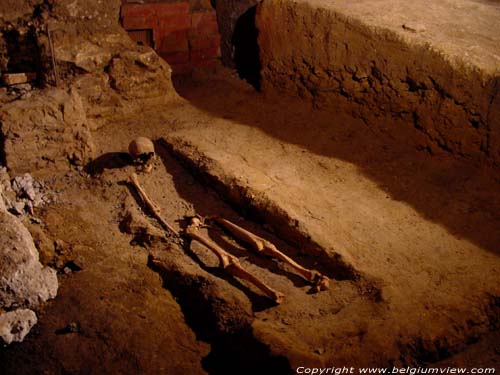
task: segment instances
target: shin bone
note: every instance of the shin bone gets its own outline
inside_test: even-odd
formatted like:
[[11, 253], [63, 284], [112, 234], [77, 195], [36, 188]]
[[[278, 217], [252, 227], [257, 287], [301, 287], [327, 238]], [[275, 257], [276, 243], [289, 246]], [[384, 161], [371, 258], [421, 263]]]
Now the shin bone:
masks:
[[205, 246], [217, 256], [220, 262], [221, 267], [230, 274], [234, 276], [250, 282], [263, 292], [267, 296], [279, 304], [283, 301], [284, 296], [281, 292], [276, 291], [255, 276], [244, 269], [239, 262], [238, 258], [228, 253], [217, 244], [205, 236], [202, 235], [199, 230], [201, 225], [200, 219], [196, 217], [192, 219], [191, 223], [187, 228], [185, 234], [193, 240], [197, 241]]
[[217, 217], [213, 219], [233, 234], [237, 238], [253, 247], [257, 252], [274, 257], [284, 262], [290, 266], [301, 276], [307, 281], [313, 284], [316, 291], [325, 290], [329, 288], [329, 279], [318, 271], [305, 268], [297, 263], [292, 259], [277, 249], [275, 245], [268, 241], [254, 234], [223, 218]]

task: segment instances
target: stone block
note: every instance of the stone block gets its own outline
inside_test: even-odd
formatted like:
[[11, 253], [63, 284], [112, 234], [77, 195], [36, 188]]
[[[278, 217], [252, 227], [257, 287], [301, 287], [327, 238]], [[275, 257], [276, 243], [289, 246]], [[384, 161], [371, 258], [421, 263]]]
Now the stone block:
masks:
[[18, 218], [6, 212], [0, 212], [0, 226], [2, 230], [0, 237], [0, 309], [10, 309], [16, 307], [36, 308], [41, 303], [57, 296], [58, 284], [55, 270], [43, 266], [39, 261], [39, 255], [30, 233]]
[[7, 346], [13, 342], [22, 342], [31, 329], [37, 322], [36, 314], [32, 310], [26, 309], [20, 309], [12, 311], [0, 315], [0, 337]]
[[29, 72], [31, 73], [4, 73], [2, 76], [3, 83], [6, 85], [12, 85], [21, 84], [29, 82], [36, 80], [36, 73]]

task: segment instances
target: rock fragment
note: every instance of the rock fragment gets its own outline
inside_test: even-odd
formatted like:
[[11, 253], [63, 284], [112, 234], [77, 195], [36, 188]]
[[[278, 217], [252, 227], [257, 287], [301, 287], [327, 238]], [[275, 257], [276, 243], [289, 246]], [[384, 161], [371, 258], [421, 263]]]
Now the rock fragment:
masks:
[[3, 231], [0, 235], [0, 308], [7, 309], [18, 307], [35, 308], [41, 303], [56, 296], [58, 287], [56, 273], [53, 269], [43, 266], [39, 261], [39, 255], [29, 231], [24, 226], [19, 219], [6, 212], [0, 212], [0, 227]]
[[34, 216], [34, 209], [42, 206], [54, 200], [53, 194], [47, 192], [44, 183], [34, 178], [31, 174], [27, 173], [16, 177], [10, 182], [7, 172], [3, 173], [0, 169], [0, 181], [6, 192], [3, 197], [7, 210], [18, 216], [24, 215], [26, 213]]
[[37, 322], [36, 313], [29, 309], [19, 309], [17, 310], [8, 312], [0, 315], [0, 337], [7, 346], [13, 342], [22, 342], [31, 329]]

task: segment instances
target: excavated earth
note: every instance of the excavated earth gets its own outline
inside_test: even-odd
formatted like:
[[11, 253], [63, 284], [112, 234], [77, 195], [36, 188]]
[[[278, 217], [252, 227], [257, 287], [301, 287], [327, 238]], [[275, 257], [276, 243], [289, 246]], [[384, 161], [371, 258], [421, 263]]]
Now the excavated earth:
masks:
[[498, 22], [500, 15], [499, 1], [475, 0], [459, 0], [402, 2], [397, 0], [363, 0], [347, 2], [338, 0], [266, 0], [257, 5], [254, 17], [258, 35], [261, 86], [265, 90], [297, 95], [321, 108], [336, 108], [350, 111], [353, 116], [364, 120], [368, 126], [390, 131], [410, 125], [419, 130], [419, 145], [434, 152], [451, 152], [467, 158], [498, 163], [500, 156], [500, 138], [498, 134], [500, 113], [500, 66]]
[[[277, 373], [291, 373], [297, 366], [434, 365], [496, 366], [498, 362], [498, 232], [499, 222], [498, 175], [495, 170], [468, 165], [453, 157], [432, 155], [412, 145], [411, 136], [403, 140], [373, 131], [346, 115], [317, 111], [300, 101], [261, 95], [224, 70], [214, 78], [177, 87], [184, 98], [161, 107], [152, 107], [104, 127], [93, 134], [99, 156], [85, 168], [43, 178], [58, 195], [57, 203], [36, 212], [43, 224], [29, 224], [45, 262], [59, 268], [61, 285], [58, 298], [46, 305], [38, 325], [23, 343], [7, 347], [0, 354], [5, 373], [118, 373], [255, 373], [270, 368]], [[217, 259], [201, 246], [180, 247], [178, 240], [165, 234], [155, 221], [140, 210], [141, 202], [126, 181], [133, 169], [125, 152], [130, 139], [141, 134], [153, 138], [159, 155], [151, 174], [139, 174], [139, 179], [167, 220], [178, 230], [186, 226], [186, 216], [219, 214], [266, 238], [303, 265], [317, 269], [332, 278], [330, 290], [311, 295], [309, 286], [287, 268], [246, 250], [216, 227], [206, 229], [212, 238], [241, 259], [244, 266], [287, 296], [283, 304], [276, 307], [251, 285], [226, 275], [217, 268]], [[62, 271], [69, 262], [79, 264], [73, 272]]]
[[[341, 2], [264, 0], [255, 13], [260, 30], [263, 94], [237, 78], [235, 73], [221, 68], [216, 74], [176, 83], [177, 97], [169, 81], [169, 69], [151, 50], [135, 46], [112, 24], [120, 2], [95, 3], [95, 14], [105, 10], [100, 33], [88, 32], [94, 17], [82, 1], [43, 2], [56, 16], [55, 29], [71, 24], [83, 12], [74, 34], [54, 33], [55, 49], [69, 87], [34, 89], [16, 100], [2, 91], [2, 159], [14, 175], [30, 171], [54, 196], [52, 202], [23, 217], [40, 253], [41, 262], [58, 270], [59, 294], [38, 312], [38, 323], [24, 341], [0, 349], [1, 374], [116, 374], [217, 374], [294, 373], [299, 366], [436, 366], [499, 367], [500, 284], [499, 279], [500, 208], [497, 142], [498, 76], [492, 54], [485, 66], [473, 56], [468, 61], [480, 70], [441, 59], [458, 54], [451, 43], [444, 56], [408, 43], [413, 67], [384, 70], [379, 55], [372, 55], [364, 76], [342, 64], [329, 73], [318, 69], [333, 51], [320, 52], [316, 61], [303, 49], [318, 42], [310, 29], [316, 19], [323, 26], [337, 16], [341, 28], [352, 31], [351, 47], [359, 46], [351, 56], [362, 59], [358, 37], [372, 35], [390, 57], [399, 55], [402, 43], [393, 33], [376, 33], [384, 18], [378, 17], [373, 30], [338, 14], [358, 13], [367, 2], [359, 1], [343, 10]], [[331, 278], [330, 289], [312, 294], [311, 287], [281, 262], [251, 252], [215, 225], [203, 229], [204, 233], [239, 259], [247, 269], [286, 296], [282, 305], [275, 305], [251, 284], [225, 274], [218, 266], [217, 258], [203, 247], [163, 231], [128, 181], [135, 169], [126, 150], [130, 141], [139, 135], [154, 139], [157, 156], [151, 174], [138, 173], [140, 182], [171, 225], [182, 233], [192, 215], [221, 215], [268, 240], [305, 267], [316, 269]], [[289, 44], [266, 32], [280, 13], [284, 29], [298, 19], [303, 21], [293, 32], [311, 36], [309, 45], [292, 33], [303, 60], [287, 55]], [[403, 18], [396, 23], [415, 40], [437, 27], [432, 22], [422, 25]], [[435, 80], [417, 74], [419, 61], [435, 61], [429, 68]], [[478, 4], [479, 14], [491, 16], [482, 6], [495, 2], [463, 0], [452, 4]], [[481, 81], [484, 89], [477, 99], [460, 95], [470, 87], [480, 91]], [[436, 33], [436, 45], [457, 38]], [[329, 90], [309, 90], [320, 82]], [[339, 82], [329, 81], [324, 74], [342, 78]], [[491, 45], [474, 37], [489, 52]], [[36, 138], [38, 147], [29, 147], [30, 138]], [[465, 123], [464, 134], [453, 125]]]

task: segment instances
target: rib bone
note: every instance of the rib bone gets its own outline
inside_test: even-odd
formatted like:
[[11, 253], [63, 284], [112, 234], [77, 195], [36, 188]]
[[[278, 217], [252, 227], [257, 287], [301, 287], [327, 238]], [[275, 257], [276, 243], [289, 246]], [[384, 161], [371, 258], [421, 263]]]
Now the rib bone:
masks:
[[272, 256], [290, 265], [301, 276], [307, 281], [313, 284], [315, 291], [325, 290], [329, 288], [329, 279], [318, 271], [306, 269], [297, 263], [292, 259], [277, 249], [275, 245], [268, 241], [256, 235], [221, 217], [216, 217], [214, 220], [233, 234], [237, 238], [253, 247], [258, 252], [263, 254]]
[[284, 296], [281, 292], [276, 291], [252, 274], [245, 270], [241, 265], [238, 258], [228, 253], [213, 241], [202, 235], [199, 231], [202, 222], [196, 217], [191, 220], [191, 224], [186, 229], [185, 234], [192, 239], [197, 241], [205, 246], [217, 256], [220, 262], [220, 266], [230, 274], [250, 282], [262, 291], [265, 295], [273, 300], [279, 305], [283, 300]]

